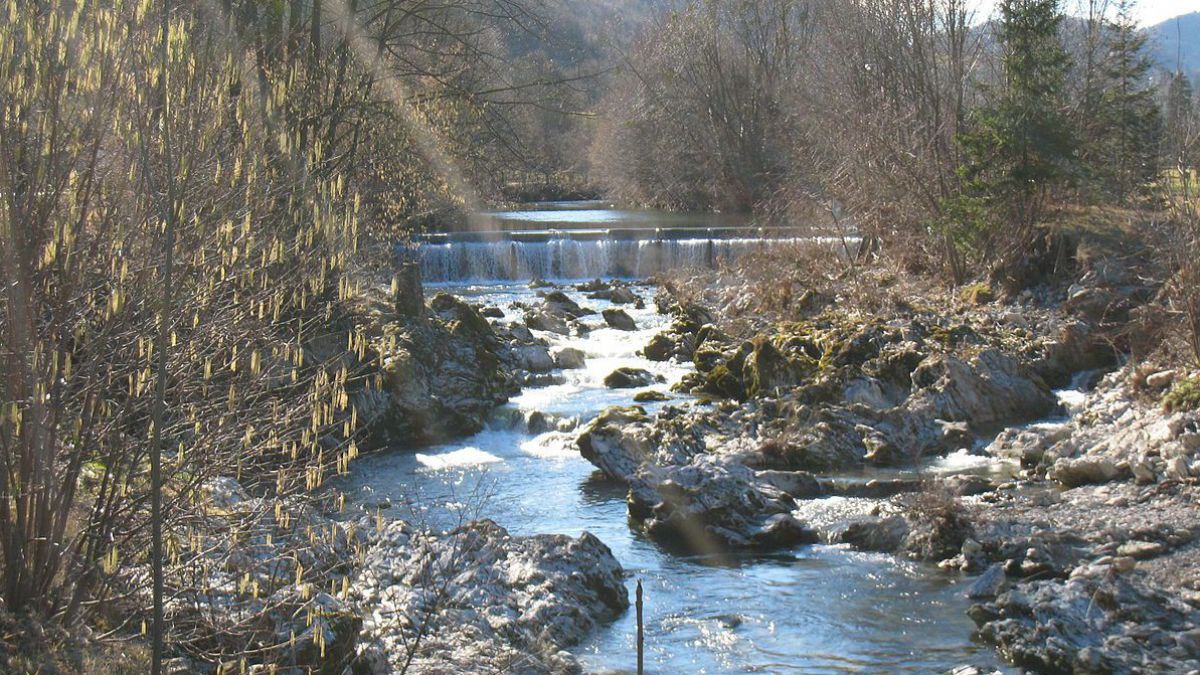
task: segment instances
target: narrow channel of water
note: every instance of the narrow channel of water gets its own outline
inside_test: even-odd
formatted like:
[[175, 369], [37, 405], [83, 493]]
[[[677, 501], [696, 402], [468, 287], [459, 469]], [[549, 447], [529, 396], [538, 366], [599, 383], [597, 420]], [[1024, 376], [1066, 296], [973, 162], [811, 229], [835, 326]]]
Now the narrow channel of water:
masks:
[[[765, 556], [747, 556], [727, 566], [669, 554], [628, 526], [624, 488], [604, 481], [578, 453], [574, 430], [530, 433], [517, 421], [536, 411], [582, 425], [609, 405], [630, 403], [634, 390], [608, 390], [602, 378], [618, 366], [644, 367], [665, 377], [664, 391], [687, 372], [691, 365], [652, 363], [635, 354], [667, 321], [655, 313], [646, 288], [646, 309], [625, 308], [640, 326], [636, 333], [601, 328], [582, 338], [540, 334], [556, 346], [575, 346], [589, 355], [586, 369], [561, 372], [561, 383], [525, 391], [498, 412], [492, 427], [472, 437], [422, 451], [375, 454], [357, 462], [343, 487], [352, 502], [377, 504], [386, 498], [393, 505], [384, 515], [416, 519], [443, 529], [475, 517], [491, 518], [517, 535], [592, 532], [609, 546], [628, 572], [631, 598], [635, 579], [643, 579], [646, 595], [648, 670], [659, 673], [799, 672], [808, 673], [936, 673], [964, 663], [1000, 667], [991, 650], [970, 640], [973, 624], [966, 616], [965, 583], [958, 575], [884, 555], [855, 552], [839, 546], [805, 546]], [[597, 672], [633, 672], [635, 621], [632, 610], [574, 650], [589, 670]], [[520, 284], [446, 287], [473, 302], [504, 308], [507, 321], [519, 318], [511, 302], [534, 300], [535, 292]], [[834, 512], [846, 505], [834, 500], [805, 503], [807, 513]], [[610, 305], [570, 291], [576, 301], [599, 312]], [[973, 468], [971, 458], [957, 458], [942, 466], [946, 470], [959, 460], [967, 470]]]

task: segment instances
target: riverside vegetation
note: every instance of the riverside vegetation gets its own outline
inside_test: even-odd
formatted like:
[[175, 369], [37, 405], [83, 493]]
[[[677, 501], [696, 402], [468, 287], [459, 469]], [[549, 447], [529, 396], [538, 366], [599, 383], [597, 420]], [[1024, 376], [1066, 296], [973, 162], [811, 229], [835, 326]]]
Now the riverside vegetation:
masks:
[[[1155, 73], [1130, 2], [1089, 2], [1069, 16], [1055, 0], [1004, 0], [987, 23], [960, 0], [814, 3], [795, 0], [602, 3], [581, 12], [574, 3], [386, 0], [7, 2], [0, 14], [0, 563], [0, 669], [11, 672], [579, 672], [571, 647], [629, 609], [625, 570], [610, 548], [590, 533], [515, 535], [488, 519], [484, 496], [450, 529], [385, 515], [387, 504], [353, 504], [327, 483], [367, 451], [412, 449], [481, 431], [507, 399], [582, 367], [592, 355], [551, 345], [549, 336], [639, 329], [631, 313], [651, 296], [624, 281], [598, 280], [569, 289], [606, 306], [598, 314], [550, 282], [514, 314], [423, 288], [414, 264], [395, 265], [393, 250], [417, 231], [463, 224], [472, 210], [512, 195], [601, 193], [636, 205], [747, 211], [766, 221], [826, 223], [837, 244], [782, 244], [717, 270], [680, 270], [655, 279], [654, 306], [671, 323], [642, 347], [644, 358], [689, 371], [669, 395], [651, 369], [618, 368], [604, 382], [630, 399], [587, 421], [531, 417], [524, 424], [571, 434], [580, 454], [627, 497], [630, 526], [667, 550], [714, 558], [828, 543], [915, 559], [965, 578], [979, 637], [1015, 666], [1034, 672], [1188, 672], [1200, 669], [1200, 543], [1196, 534], [1200, 439], [1200, 206], [1195, 191], [1200, 125], [1187, 72]], [[1005, 464], [1006, 478], [914, 473], [859, 482], [844, 477], [949, 456]], [[624, 11], [643, 20], [641, 29], [603, 22]]]

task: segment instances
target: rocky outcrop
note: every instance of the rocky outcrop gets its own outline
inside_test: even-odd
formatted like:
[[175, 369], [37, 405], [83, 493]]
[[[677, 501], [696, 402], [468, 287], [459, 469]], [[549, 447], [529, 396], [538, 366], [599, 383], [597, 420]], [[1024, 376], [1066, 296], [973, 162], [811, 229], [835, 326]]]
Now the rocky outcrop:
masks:
[[578, 441], [582, 456], [603, 471], [606, 476], [629, 485], [628, 503], [631, 516], [652, 536], [666, 544], [708, 553], [741, 548], [767, 548], [815, 541], [815, 534], [789, 515], [794, 502], [791, 495], [779, 487], [780, 477], [757, 473], [741, 463], [737, 452], [716, 455], [705, 452], [705, 430], [691, 424], [691, 419], [677, 418], [667, 425], [648, 416], [642, 408], [609, 408], [585, 428]]
[[351, 595], [366, 613], [357, 667], [373, 673], [416, 672], [443, 673], [462, 672], [580, 673], [580, 665], [562, 649], [579, 642], [600, 624], [614, 619], [629, 606], [622, 568], [605, 545], [587, 532], [577, 538], [561, 535], [513, 536], [496, 524], [486, 520], [469, 524], [444, 535], [415, 530], [401, 521], [389, 522], [376, 536], [362, 568], [351, 587]]
[[384, 326], [381, 335], [371, 343], [382, 367], [382, 387], [360, 390], [353, 395], [352, 404], [370, 432], [372, 444], [407, 446], [423, 445], [480, 431], [492, 411], [517, 391], [517, 383], [511, 375], [515, 363], [531, 370], [551, 368], [553, 364], [544, 348], [533, 342], [515, 345], [501, 340], [489, 322], [472, 306], [449, 294], [440, 293], [430, 299], [430, 316], [395, 321]]

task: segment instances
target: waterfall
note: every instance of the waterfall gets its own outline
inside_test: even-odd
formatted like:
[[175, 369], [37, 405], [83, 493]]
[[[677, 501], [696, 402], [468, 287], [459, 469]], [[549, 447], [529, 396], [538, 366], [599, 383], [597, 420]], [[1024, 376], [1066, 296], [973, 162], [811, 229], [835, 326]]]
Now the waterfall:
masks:
[[566, 236], [549, 235], [541, 240], [457, 241], [450, 237], [421, 242], [418, 247], [424, 281], [431, 282], [491, 281], [542, 279], [588, 279], [602, 277], [638, 278], [673, 269], [710, 268], [773, 244], [800, 241], [796, 238], [734, 238], [622, 239], [600, 238], [577, 239]]

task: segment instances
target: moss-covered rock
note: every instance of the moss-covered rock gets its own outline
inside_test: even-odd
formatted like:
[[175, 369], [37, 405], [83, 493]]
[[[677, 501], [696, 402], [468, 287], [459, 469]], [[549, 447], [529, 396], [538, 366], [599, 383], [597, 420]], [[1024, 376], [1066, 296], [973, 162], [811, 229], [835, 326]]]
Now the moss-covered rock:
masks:
[[667, 335], [660, 333], [652, 337], [650, 341], [642, 351], [643, 355], [649, 360], [658, 362], [667, 361], [672, 357], [674, 349], [674, 344]]
[[430, 316], [388, 323], [371, 343], [380, 365], [381, 386], [361, 389], [353, 395], [352, 404], [369, 433], [367, 442], [371, 445], [409, 447], [424, 445], [479, 431], [494, 408], [504, 403], [517, 389], [500, 356], [510, 348], [500, 341], [492, 327], [476, 308], [449, 294], [439, 293], [430, 300]]
[[1200, 410], [1200, 376], [1180, 380], [1162, 399], [1164, 409], [1170, 412], [1184, 412], [1196, 410]]
[[659, 402], [669, 400], [670, 397], [666, 394], [657, 390], [650, 389], [650, 390], [639, 391], [634, 396], [634, 401], [639, 403], [652, 402]]
[[747, 356], [742, 368], [742, 380], [747, 397], [755, 397], [797, 385], [800, 379], [797, 367], [773, 345], [767, 337], [759, 336], [752, 341], [753, 349]]
[[733, 374], [728, 366], [721, 364], [712, 368], [707, 374], [704, 380], [703, 390], [707, 393], [724, 398], [728, 398], [741, 400], [745, 398], [745, 391], [741, 379]]
[[703, 345], [696, 350], [693, 356], [693, 363], [698, 371], [702, 373], [708, 373], [714, 368], [723, 363], [729, 356], [724, 350], [707, 345]]

